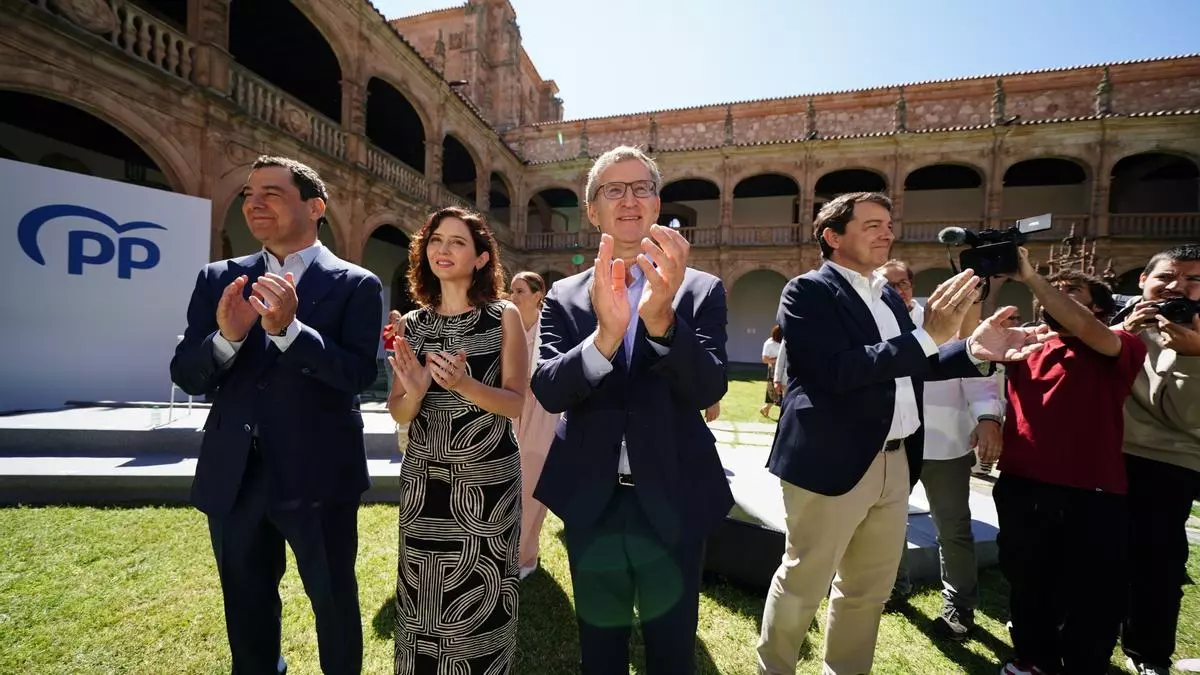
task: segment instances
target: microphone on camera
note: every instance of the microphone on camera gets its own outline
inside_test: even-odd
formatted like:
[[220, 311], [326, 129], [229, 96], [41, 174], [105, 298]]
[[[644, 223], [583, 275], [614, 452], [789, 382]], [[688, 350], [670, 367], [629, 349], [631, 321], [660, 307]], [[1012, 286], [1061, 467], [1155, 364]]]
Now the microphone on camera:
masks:
[[939, 242], [949, 245], [961, 245], [965, 243], [974, 246], [977, 240], [977, 236], [973, 233], [960, 227], [948, 227], [941, 230], [937, 236]]

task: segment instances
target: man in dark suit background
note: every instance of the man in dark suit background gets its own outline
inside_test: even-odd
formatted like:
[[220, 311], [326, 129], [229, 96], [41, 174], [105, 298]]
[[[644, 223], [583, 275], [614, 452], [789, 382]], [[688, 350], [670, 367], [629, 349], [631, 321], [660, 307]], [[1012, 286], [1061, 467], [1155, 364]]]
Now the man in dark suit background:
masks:
[[316, 238], [329, 199], [324, 183], [313, 169], [293, 159], [262, 156], [255, 162], [243, 190], [243, 216], [264, 250], [249, 256], [210, 263], [200, 272], [187, 312], [188, 327], [170, 365], [172, 380], [187, 393], [212, 397], [192, 490], [193, 502], [207, 517], [222, 588], [234, 674], [287, 672], [280, 648], [281, 606], [277, 588], [285, 568], [285, 540], [291, 547], [315, 615], [321, 666], [324, 673], [359, 673], [362, 659], [362, 634], [355, 573], [358, 504], [369, 484], [358, 395], [376, 379], [382, 283], [369, 271], [339, 259]]
[[900, 296], [875, 269], [888, 260], [893, 239], [890, 199], [876, 192], [841, 195], [823, 206], [814, 224], [814, 237], [822, 248], [823, 267], [790, 280], [782, 294], [777, 321], [784, 331], [788, 383], [767, 468], [781, 479], [787, 528], [784, 556], [768, 592], [758, 650], [758, 672], [771, 675], [794, 674], [799, 652], [817, 608], [834, 576], [825, 635], [824, 672], [834, 675], [855, 675], [870, 672], [881, 613], [895, 579], [906, 532], [908, 494], [918, 478], [923, 454], [922, 381], [987, 375], [987, 361], [1021, 359], [1040, 347], [1047, 333], [1004, 327], [1011, 306], [982, 322], [967, 340], [953, 340], [969, 307], [976, 301], [979, 279], [968, 269], [939, 286], [928, 299], [923, 329], [914, 325]]
[[732, 496], [710, 433], [699, 412], [718, 402], [727, 390], [725, 292], [719, 278], [687, 267], [689, 243], [674, 230], [658, 226], [660, 175], [656, 163], [635, 147], [617, 147], [597, 159], [589, 174], [585, 196], [588, 218], [603, 234], [594, 268], [555, 283], [545, 301], [541, 321], [541, 351], [531, 385], [538, 400], [551, 413], [563, 412], [534, 496], [562, 518], [574, 589], [583, 675], [628, 673], [629, 643], [635, 599], [645, 641], [646, 664], [650, 675], [687, 675], [693, 672], [704, 539], [732, 507]]

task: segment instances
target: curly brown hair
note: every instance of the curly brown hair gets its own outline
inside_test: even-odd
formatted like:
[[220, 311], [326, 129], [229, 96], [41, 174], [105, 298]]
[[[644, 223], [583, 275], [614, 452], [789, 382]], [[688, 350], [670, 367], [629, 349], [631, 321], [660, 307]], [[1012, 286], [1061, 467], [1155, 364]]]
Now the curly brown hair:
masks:
[[409, 265], [407, 275], [410, 299], [417, 305], [423, 307], [436, 307], [442, 299], [440, 281], [432, 271], [427, 252], [430, 238], [446, 218], [455, 218], [465, 223], [470, 231], [476, 254], [488, 253], [488, 259], [482, 268], [475, 270], [468, 293], [468, 300], [472, 305], [479, 306], [497, 300], [504, 285], [502, 268], [499, 262], [499, 249], [495, 238], [481, 214], [459, 207], [446, 207], [433, 212], [421, 229], [411, 240], [409, 248]]

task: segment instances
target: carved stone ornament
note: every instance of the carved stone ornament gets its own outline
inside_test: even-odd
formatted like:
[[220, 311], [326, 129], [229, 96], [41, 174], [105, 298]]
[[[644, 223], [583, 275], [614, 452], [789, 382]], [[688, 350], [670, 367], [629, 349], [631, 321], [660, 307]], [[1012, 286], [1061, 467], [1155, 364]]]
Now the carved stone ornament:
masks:
[[117, 17], [107, 3], [102, 0], [50, 0], [51, 7], [70, 21], [90, 32], [101, 35], [106, 35], [114, 31], [117, 27]]
[[279, 118], [281, 127], [298, 138], [306, 140], [311, 133], [312, 125], [312, 121], [309, 115], [303, 111], [287, 102], [282, 102], [280, 108], [280, 114]]

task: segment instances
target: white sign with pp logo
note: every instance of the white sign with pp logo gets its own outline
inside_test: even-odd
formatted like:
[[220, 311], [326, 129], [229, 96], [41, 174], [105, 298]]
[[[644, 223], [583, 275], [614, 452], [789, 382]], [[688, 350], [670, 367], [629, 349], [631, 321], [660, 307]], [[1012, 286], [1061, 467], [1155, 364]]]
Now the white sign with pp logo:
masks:
[[14, 161], [0, 160], [0, 183], [5, 195], [0, 201], [0, 336], [0, 411], [56, 408], [68, 401], [166, 401], [172, 388], [168, 368], [198, 271], [209, 259], [211, 204], [208, 200]]

